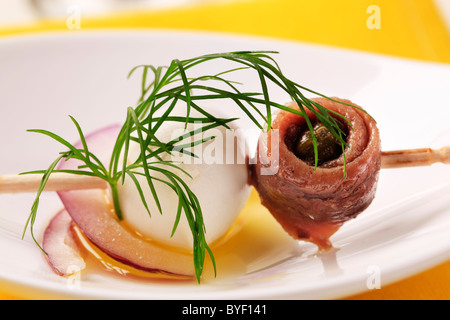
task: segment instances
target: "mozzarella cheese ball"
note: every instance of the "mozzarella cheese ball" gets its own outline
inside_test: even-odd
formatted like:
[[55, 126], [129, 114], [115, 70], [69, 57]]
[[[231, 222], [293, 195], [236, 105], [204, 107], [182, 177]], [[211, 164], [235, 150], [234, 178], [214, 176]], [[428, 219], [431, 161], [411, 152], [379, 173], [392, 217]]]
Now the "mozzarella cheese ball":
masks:
[[[164, 164], [150, 164], [157, 159], [149, 159], [149, 164], [174, 173], [181, 177], [198, 199], [201, 207], [205, 227], [206, 242], [210, 244], [224, 236], [234, 222], [247, 201], [250, 193], [250, 187], [248, 183], [248, 172], [245, 160], [245, 151], [244, 140], [237, 134], [238, 130], [230, 125], [231, 130], [221, 126], [204, 132], [178, 142], [177, 146], [194, 153], [197, 157], [176, 150], [171, 154], [166, 153], [160, 154], [164, 161], [170, 161], [179, 168]], [[120, 202], [125, 224], [144, 237], [162, 244], [185, 250], [192, 250], [193, 242], [193, 236], [184, 211], [181, 212], [181, 217], [175, 233], [171, 235], [175, 223], [179, 201], [179, 197], [171, 187], [161, 181], [153, 180], [154, 185], [162, 210], [161, 214], [145, 177], [138, 174], [136, 176], [142, 188], [150, 213], [146, 209], [134, 182], [130, 177], [126, 177], [124, 184], [119, 183], [118, 188]], [[189, 124], [185, 129], [185, 123], [177, 122], [165, 122], [157, 131], [156, 137], [163, 142], [168, 142], [185, 133], [200, 128], [202, 124]], [[138, 143], [131, 143], [128, 158], [128, 163], [140, 157], [140, 147]], [[164, 174], [155, 170], [150, 170], [152, 177], [166, 181], [170, 181]], [[209, 140], [195, 146], [190, 146], [189, 142], [196, 141], [201, 138]]]

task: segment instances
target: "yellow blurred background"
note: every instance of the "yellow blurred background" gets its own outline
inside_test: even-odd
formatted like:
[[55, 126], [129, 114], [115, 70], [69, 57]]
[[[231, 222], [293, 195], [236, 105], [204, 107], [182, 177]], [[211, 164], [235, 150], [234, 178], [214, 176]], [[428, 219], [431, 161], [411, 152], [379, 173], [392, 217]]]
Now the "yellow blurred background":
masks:
[[[8, 13], [8, 4], [16, 2], [18, 7], [21, 0], [10, 1], [0, 0], [5, 3], [0, 9], [0, 35], [59, 30], [67, 30], [67, 19], [72, 14], [69, 10], [73, 2], [81, 11], [81, 29], [106, 28], [158, 28], [202, 30], [255, 35], [282, 38], [349, 48], [430, 61], [450, 62], [450, 42], [449, 33], [445, 18], [450, 10], [447, 0], [440, 1], [424, 0], [348, 0], [342, 1], [320, 0], [313, 1], [299, 0], [233, 0], [161, 1], [143, 1], [138, 10], [128, 6], [118, 6], [110, 8], [105, 5], [91, 8], [87, 5], [96, 1], [61, 1], [59, 10], [28, 9], [28, 13], [13, 19]], [[372, 29], [368, 27], [369, 19], [376, 12], [367, 12], [370, 6], [379, 8], [380, 27]], [[106, 3], [120, 3], [120, 1], [99, 1]], [[41, 1], [54, 4], [59, 1]], [[2, 15], [10, 17], [2, 21]], [[40, 0], [28, 1], [34, 3]]]
[[[57, 31], [70, 32], [93, 29], [154, 28], [196, 30], [252, 35], [293, 40], [347, 48], [425, 61], [450, 63], [450, 40], [449, 31], [450, 1], [446, 0], [313, 0], [222, 0], [210, 1], [206, 0], [188, 1], [132, 1], [135, 6], [120, 4], [120, 1], [99, 1], [96, 6], [92, 6], [93, 1], [44, 1], [0, 0], [0, 38], [25, 34]], [[420, 274], [394, 284], [349, 298], [350, 299], [450, 299], [450, 261]], [[70, 8], [80, 9], [79, 29], [69, 27], [68, 21], [74, 13]], [[0, 287], [0, 297], [4, 299], [21, 298], [9, 296], [7, 292], [1, 293]]]

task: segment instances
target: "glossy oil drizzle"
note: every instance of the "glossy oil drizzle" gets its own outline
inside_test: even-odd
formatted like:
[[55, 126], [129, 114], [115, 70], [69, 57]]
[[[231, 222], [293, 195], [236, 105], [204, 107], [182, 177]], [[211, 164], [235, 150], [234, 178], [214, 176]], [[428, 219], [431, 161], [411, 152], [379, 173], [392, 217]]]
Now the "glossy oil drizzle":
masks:
[[[210, 245], [214, 255], [217, 272], [214, 276], [214, 269], [211, 261], [207, 257], [202, 276], [202, 282], [216, 281], [255, 272], [285, 260], [292, 256], [298, 247], [297, 242], [288, 235], [261, 204], [257, 193], [253, 190], [247, 203], [240, 215], [226, 235]], [[87, 268], [82, 272], [85, 274], [90, 273], [107, 272], [113, 276], [122, 276], [153, 281], [164, 280], [187, 281], [195, 281], [195, 279], [161, 272], [153, 273], [137, 269], [120, 262], [109, 256], [93, 244], [85, 237], [80, 229], [74, 226], [74, 230], [81, 245], [84, 249]], [[168, 250], [176, 250], [169, 247], [163, 246]]]

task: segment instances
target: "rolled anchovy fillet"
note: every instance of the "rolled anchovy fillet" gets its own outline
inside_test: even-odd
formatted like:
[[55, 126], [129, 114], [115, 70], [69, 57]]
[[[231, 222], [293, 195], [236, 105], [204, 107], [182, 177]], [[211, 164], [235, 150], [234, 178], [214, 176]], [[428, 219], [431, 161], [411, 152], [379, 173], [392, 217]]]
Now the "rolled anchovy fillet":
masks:
[[[336, 158], [322, 163], [317, 168], [297, 156], [293, 147], [301, 129], [306, 127], [306, 118], [291, 112], [280, 111], [272, 123], [272, 129], [258, 146], [256, 161], [249, 165], [249, 180], [259, 194], [262, 204], [267, 208], [288, 234], [296, 239], [314, 242], [321, 250], [330, 249], [332, 245], [329, 239], [345, 222], [355, 217], [369, 206], [375, 196], [381, 161], [381, 143], [378, 129], [373, 118], [349, 100], [335, 99], [356, 106], [357, 108], [323, 98], [311, 99], [328, 109], [345, 117], [350, 123], [342, 120], [347, 130], [345, 156], [341, 154]], [[312, 123], [316, 121], [314, 113], [305, 108]], [[271, 175], [268, 169], [271, 165], [277, 167]], [[295, 103], [290, 103], [289, 108], [299, 109]], [[275, 145], [279, 156], [271, 154]], [[336, 121], [341, 117], [334, 115]]]

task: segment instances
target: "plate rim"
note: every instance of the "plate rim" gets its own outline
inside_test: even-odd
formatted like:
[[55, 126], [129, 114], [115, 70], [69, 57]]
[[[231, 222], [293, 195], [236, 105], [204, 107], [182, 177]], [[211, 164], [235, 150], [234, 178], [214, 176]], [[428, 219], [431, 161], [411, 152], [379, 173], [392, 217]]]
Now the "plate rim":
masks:
[[[359, 55], [365, 57], [369, 57], [374, 56], [395, 61], [408, 61], [428, 65], [441, 65], [450, 66], [450, 64], [431, 62], [383, 55], [375, 53], [364, 52], [350, 49], [303, 42], [292, 40], [250, 35], [223, 33], [219, 32], [165, 29], [136, 29], [116, 30], [108, 30], [95, 29], [74, 33], [70, 33], [78, 38], [82, 38], [86, 36], [102, 36], [106, 35], [113, 37], [119, 35], [124, 36], [135, 35], [164, 34], [190, 36], [205, 38], [218, 36], [223, 37], [227, 40], [233, 40], [234, 38], [254, 40], [263, 42], [267, 41], [273, 43], [284, 43], [290, 45], [296, 45], [320, 48]], [[404, 273], [404, 270], [400, 270], [402, 264], [398, 263], [392, 266], [390, 272], [386, 273], [391, 275], [390, 280], [385, 280], [382, 282], [386, 285], [402, 280], [446, 261], [450, 259], [450, 243], [445, 250], [446, 255], [433, 253], [428, 252], [427, 258], [415, 259], [410, 259], [414, 266], [409, 272]], [[52, 40], [56, 40], [60, 38], [67, 38], [67, 31], [51, 31], [22, 35], [0, 36], [0, 47], [6, 44], [33, 41], [38, 41], [43, 38]], [[352, 289], [347, 290], [346, 296], [362, 293], [367, 290], [360, 286], [361, 276], [353, 276]], [[16, 278], [14, 282], [20, 285], [34, 287], [34, 289], [43, 290], [38, 281], [32, 284], [23, 282]], [[278, 292], [278, 297], [289, 295], [295, 295], [295, 289], [291, 287], [291, 291], [280, 290], [284, 292]], [[350, 283], [343, 278], [335, 278], [331, 282], [335, 283], [332, 289], [344, 282], [348, 284]], [[327, 296], [323, 295], [326, 299], [333, 299], [342, 297], [342, 294], [332, 293]], [[68, 294], [66, 289], [54, 287], [51, 292], [59, 292], [59, 294]], [[267, 294], [259, 293], [261, 299], [269, 299]], [[2, 276], [0, 281], [7, 282], [12, 279], [7, 279]], [[95, 298], [96, 294], [90, 294], [88, 298]], [[73, 295], [80, 298], [86, 294]], [[114, 294], [108, 298], [118, 298]], [[417, 260], [426, 260], [419, 264]], [[197, 297], [199, 300], [205, 297]], [[178, 297], [177, 299], [182, 299], [182, 297]], [[319, 294], [316, 298], [320, 298]]]

